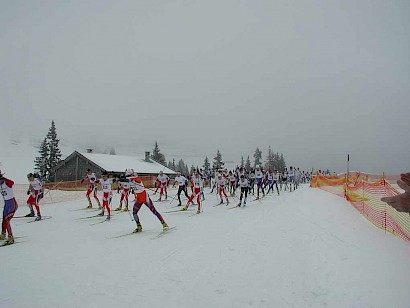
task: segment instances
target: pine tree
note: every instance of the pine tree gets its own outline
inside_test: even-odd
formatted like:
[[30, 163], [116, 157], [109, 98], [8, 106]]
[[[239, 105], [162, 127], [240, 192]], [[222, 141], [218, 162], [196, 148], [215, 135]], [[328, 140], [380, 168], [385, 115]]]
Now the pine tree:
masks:
[[245, 169], [249, 172], [251, 169], [251, 163], [249, 155], [248, 155], [245, 165]]
[[160, 151], [157, 141], [156, 140], [154, 147], [152, 156], [151, 156], [153, 160], [163, 165], [166, 165], [166, 161], [165, 157]]
[[53, 167], [54, 167], [61, 161], [61, 157], [62, 155], [58, 145], [59, 143], [59, 139], [57, 138], [57, 134], [56, 130], [55, 123], [53, 120], [51, 126], [47, 135], [49, 151], [49, 164], [50, 172]]
[[268, 149], [268, 154], [266, 159], [266, 163], [265, 167], [268, 169], [272, 169], [273, 170], [275, 169], [274, 164], [274, 155], [272, 151], [270, 145]]
[[208, 171], [210, 168], [210, 163], [208, 157], [206, 156], [203, 166], [205, 171]]
[[280, 170], [280, 157], [278, 151], [275, 155], [274, 153], [273, 165], [274, 163], [274, 170]]
[[169, 161], [167, 167], [172, 170], [174, 170], [173, 167], [173, 165], [171, 161]]
[[47, 140], [45, 137], [44, 139], [40, 146], [39, 152], [40, 156], [35, 158], [35, 168], [38, 169], [43, 178], [44, 177], [45, 177], [48, 170], [47, 165], [48, 167], [49, 152], [48, 147]]
[[35, 163], [39, 168], [42, 176], [45, 181], [50, 181], [52, 178], [52, 170], [61, 160], [62, 155], [58, 145], [60, 140], [57, 138], [57, 134], [54, 120], [52, 121], [51, 126], [44, 140], [41, 145], [39, 150], [40, 156], [36, 158]]
[[258, 165], [260, 166], [261, 165], [262, 157], [262, 153], [260, 149], [258, 148], [256, 148], [256, 149], [253, 156], [254, 158], [254, 167], [258, 166]]
[[114, 147], [111, 147], [110, 152], [109, 154], [112, 155], [116, 155], [116, 152]]
[[224, 164], [224, 162], [222, 160], [222, 156], [218, 148], [217, 153], [215, 158], [214, 156], [213, 168], [215, 169], [219, 169], [223, 168]]
[[244, 168], [244, 158], [245, 157], [241, 156], [241, 163], [240, 167], [243, 168]]
[[282, 173], [285, 170], [286, 166], [286, 164], [284, 158], [283, 153], [281, 153], [279, 161], [279, 169]]
[[178, 163], [175, 170], [178, 171], [180, 171], [182, 174], [187, 175], [189, 174], [189, 170], [188, 167], [182, 159], [181, 158], [178, 162]]
[[180, 159], [177, 165], [176, 170], [184, 174], [185, 163], [184, 162], [182, 159]]

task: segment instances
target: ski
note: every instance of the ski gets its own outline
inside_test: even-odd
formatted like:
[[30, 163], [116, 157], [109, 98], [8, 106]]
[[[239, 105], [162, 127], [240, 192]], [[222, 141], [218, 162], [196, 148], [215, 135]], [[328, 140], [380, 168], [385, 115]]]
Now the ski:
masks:
[[25, 242], [26, 240], [21, 241], [17, 241], [15, 240], [25, 238], [28, 236], [15, 236], [14, 238], [15, 242], [12, 244], [6, 244], [6, 242], [2, 243], [0, 246], [1, 247], [9, 246], [15, 244]]
[[231, 210], [236, 208], [240, 208], [241, 207], [237, 205], [232, 207], [227, 208], [227, 210]]
[[0, 247], [3, 247], [13, 245], [21, 242], [8, 243], [4, 242], [4, 243], [0, 245]]
[[100, 211], [102, 210], [97, 208], [95, 209], [89, 209], [88, 213], [89, 212], [90, 213], [98, 211]]
[[92, 210], [94, 208], [84, 207], [86, 208], [82, 208], [71, 210], [70, 209], [71, 212], [78, 211], [88, 210]]
[[100, 218], [103, 216], [99, 215], [93, 215], [91, 216], [82, 217], [75, 219], [78, 220], [82, 220], [86, 219], [99, 218], [100, 216]]
[[188, 215], [188, 217], [192, 217], [196, 215], [200, 215], [198, 214], [202, 213], [202, 211], [198, 212], [200, 213], [196, 212], [190, 215]]
[[170, 207], [170, 209], [180, 207], [182, 208], [182, 205], [178, 205]]
[[154, 237], [150, 239], [153, 239], [151, 240], [157, 239], [161, 237], [167, 233], [175, 229], [177, 227], [173, 226], [175, 227], [170, 227], [166, 230], [163, 231]]
[[261, 198], [256, 198], [252, 200], [248, 201], [251, 202], [257, 201], [262, 202], [260, 200], [264, 198], [265, 197], [259, 197]]
[[[137, 234], [139, 233], [131, 233], [133, 232], [129, 233], [123, 234], [116, 236], [108, 238], [110, 239], [114, 239], [123, 237], [132, 235]], [[141, 233], [143, 232], [138, 232]]]
[[144, 230], [140, 232], [131, 232], [123, 234], [116, 236], [108, 238], [110, 239], [114, 239], [128, 236], [141, 234], [142, 233], [146, 232], [148, 230]]
[[96, 225], [99, 224], [106, 222], [109, 222], [110, 220], [105, 219], [101, 221], [99, 221], [95, 223], [90, 224], [90, 226]]
[[35, 220], [27, 221], [27, 223], [31, 223], [38, 222], [44, 220], [50, 219], [53, 217], [49, 216], [41, 216], [43, 217], [39, 220]]
[[15, 218], [31, 218], [35, 217], [35, 215], [33, 216], [13, 216], [13, 220]]
[[180, 209], [176, 210], [166, 211], [163, 212], [165, 213], [169, 213], [184, 212], [188, 212], [193, 210], [190, 209], [186, 209], [188, 210], [183, 211]]

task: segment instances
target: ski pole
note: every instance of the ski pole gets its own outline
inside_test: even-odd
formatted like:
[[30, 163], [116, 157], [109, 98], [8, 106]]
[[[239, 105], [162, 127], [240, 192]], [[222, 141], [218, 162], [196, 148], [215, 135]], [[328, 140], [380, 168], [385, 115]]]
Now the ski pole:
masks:
[[172, 199], [170, 203], [170, 206], [176, 198], [178, 194], [177, 192], [174, 196], [175, 197], [170, 198]]

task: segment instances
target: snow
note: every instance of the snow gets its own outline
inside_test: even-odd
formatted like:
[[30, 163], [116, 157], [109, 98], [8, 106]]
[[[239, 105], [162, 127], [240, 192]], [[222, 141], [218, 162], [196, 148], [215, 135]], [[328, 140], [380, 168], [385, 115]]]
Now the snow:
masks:
[[[206, 194], [203, 213], [190, 217], [188, 212], [163, 213], [175, 205], [178, 201], [154, 202], [157, 209], [175, 229], [158, 239], [153, 239], [161, 230], [161, 224], [145, 205], [140, 212], [140, 219], [144, 229], [143, 233], [113, 239], [113, 237], [132, 231], [136, 225], [125, 211], [114, 215], [111, 222], [90, 225], [102, 219], [77, 219], [95, 213], [88, 210], [75, 210], [87, 206], [85, 197], [80, 200], [42, 206], [42, 215], [51, 215], [52, 219], [26, 224], [27, 218], [14, 218], [11, 223], [16, 236], [25, 236], [14, 245], [1, 248], [0, 307], [256, 307], [410, 307], [409, 285], [410, 279], [410, 244], [375, 227], [343, 199], [318, 189], [311, 189], [305, 185], [299, 190], [268, 196], [259, 201], [248, 202], [245, 208], [227, 210], [224, 205], [213, 207], [217, 202], [215, 195]], [[16, 216], [28, 213], [27, 207], [20, 205]], [[118, 205], [119, 196], [115, 192], [112, 209]], [[238, 201], [231, 198], [231, 204]], [[176, 194], [174, 189], [169, 196]]]
[[[11, 138], [9, 139], [5, 138], [0, 140], [0, 146], [1, 150], [0, 159], [0, 169], [5, 175], [7, 177], [19, 184], [27, 184], [27, 173], [33, 172], [35, 164], [34, 161], [36, 156], [39, 156], [39, 150], [40, 142], [29, 141], [23, 138]], [[73, 152], [72, 148], [64, 146], [59, 146], [60, 149], [63, 155], [62, 158], [66, 158], [64, 154]]]

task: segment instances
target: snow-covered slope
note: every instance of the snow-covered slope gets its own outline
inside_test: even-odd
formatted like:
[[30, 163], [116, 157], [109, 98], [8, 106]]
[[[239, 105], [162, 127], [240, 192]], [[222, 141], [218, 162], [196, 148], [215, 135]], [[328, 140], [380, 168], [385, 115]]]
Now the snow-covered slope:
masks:
[[[26, 138], [5, 138], [0, 140], [0, 170], [6, 174], [4, 175], [19, 184], [27, 184], [27, 174], [34, 171], [34, 163], [35, 157], [39, 156], [39, 149], [40, 143]], [[59, 147], [62, 153], [62, 159], [63, 159], [75, 150], [66, 146], [60, 145]]]
[[20, 139], [9, 139], [5, 138], [0, 141], [1, 152], [0, 157], [0, 171], [5, 172], [5, 176], [13, 180], [17, 183], [22, 184], [27, 182], [27, 178], [26, 175], [34, 170], [34, 160], [37, 155], [38, 157], [38, 149], [21, 141]]
[[[51, 215], [52, 219], [26, 224], [27, 218], [15, 218], [12, 223], [16, 236], [22, 236], [15, 245], [1, 248], [0, 307], [236, 307], [410, 307], [409, 285], [410, 281], [410, 244], [378, 229], [364, 219], [343, 199], [320, 190], [304, 187], [294, 192], [268, 196], [259, 201], [249, 202], [246, 208], [227, 210], [224, 205], [213, 207], [217, 202], [215, 195], [206, 194], [203, 213], [190, 217], [188, 212], [166, 213], [177, 201], [155, 202], [156, 207], [169, 224], [178, 227], [161, 238], [153, 239], [161, 230], [160, 221], [144, 206], [139, 213], [144, 229], [144, 233], [118, 238], [113, 237], [129, 232], [136, 227], [126, 212], [114, 215], [112, 221], [91, 225], [102, 219], [77, 219], [97, 212], [77, 209], [87, 206], [86, 199], [42, 207], [43, 215]], [[28, 210], [22, 205], [16, 215], [26, 214]], [[113, 208], [117, 206], [119, 196], [114, 194]]]

